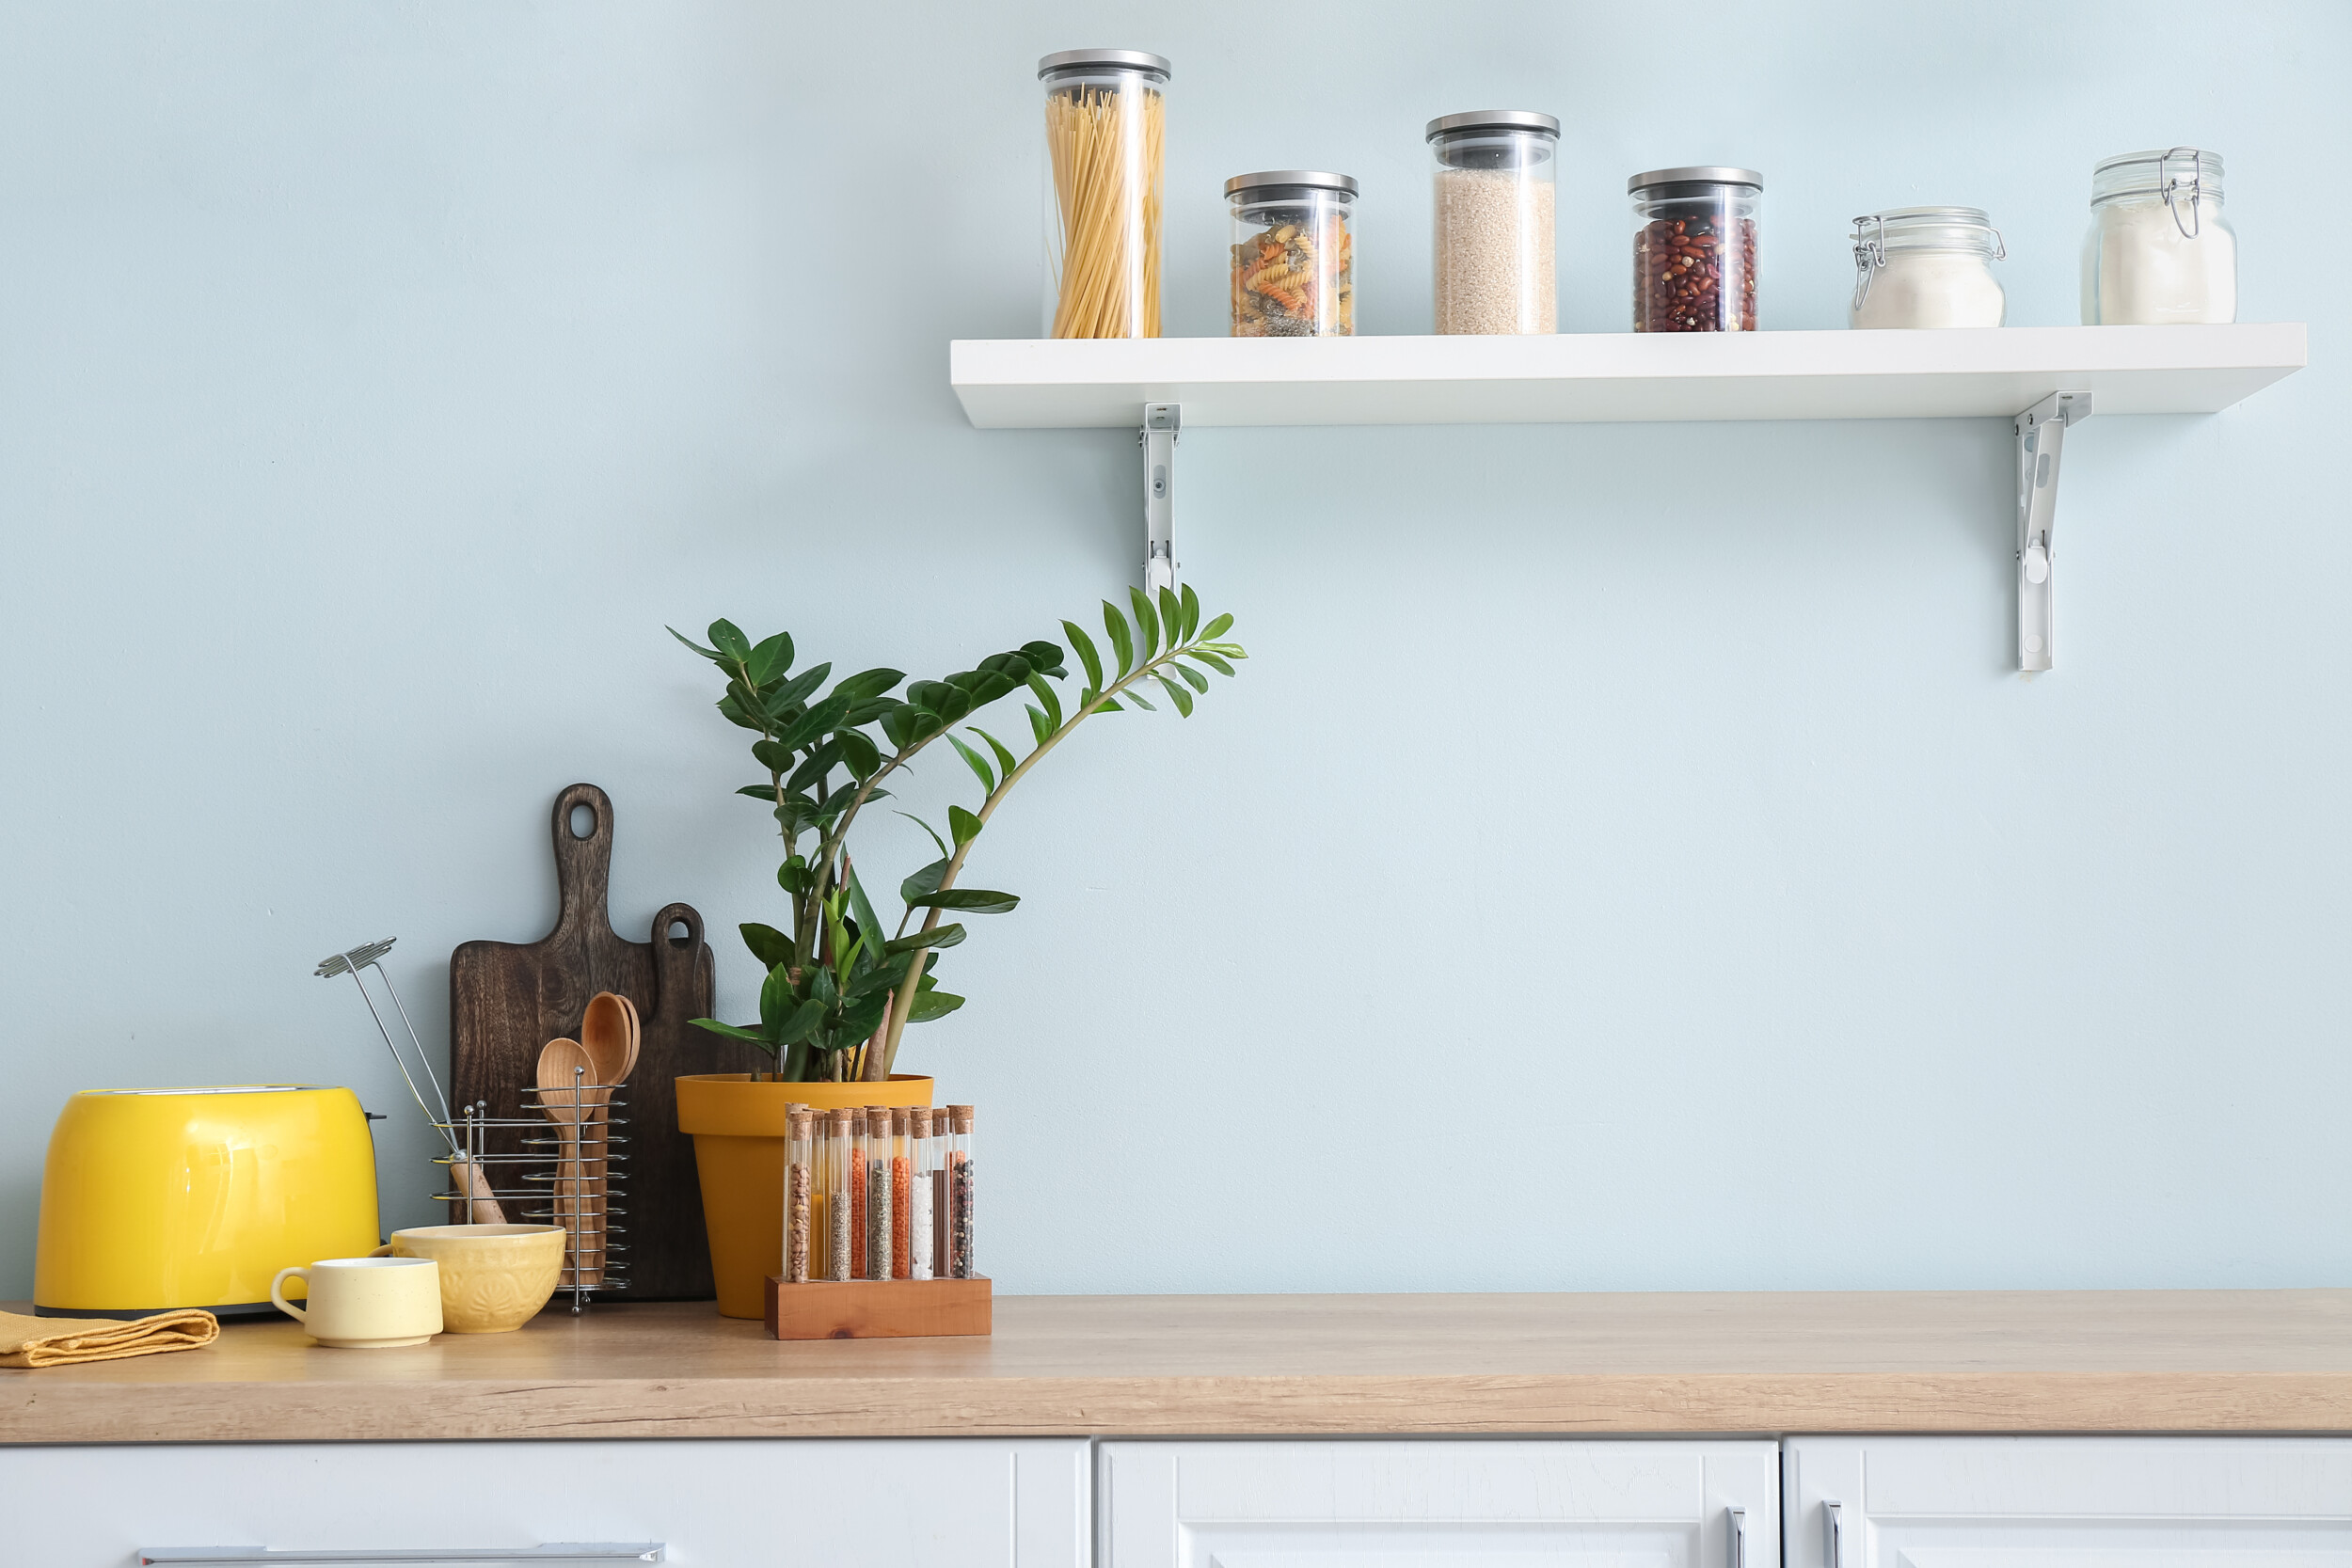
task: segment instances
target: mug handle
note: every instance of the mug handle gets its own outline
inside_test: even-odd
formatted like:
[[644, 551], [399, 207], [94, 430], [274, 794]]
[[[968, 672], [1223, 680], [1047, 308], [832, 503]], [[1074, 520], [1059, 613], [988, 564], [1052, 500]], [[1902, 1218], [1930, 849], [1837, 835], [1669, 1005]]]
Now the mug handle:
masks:
[[310, 1280], [308, 1268], [299, 1266], [292, 1266], [279, 1270], [273, 1279], [270, 1291], [272, 1304], [299, 1322], [307, 1323], [307, 1310], [290, 1302], [283, 1293], [282, 1285], [290, 1277], [301, 1277], [308, 1287]]
[[372, 1258], [380, 1258], [393, 1255], [392, 1243], [387, 1243], [373, 1249], [365, 1256]]

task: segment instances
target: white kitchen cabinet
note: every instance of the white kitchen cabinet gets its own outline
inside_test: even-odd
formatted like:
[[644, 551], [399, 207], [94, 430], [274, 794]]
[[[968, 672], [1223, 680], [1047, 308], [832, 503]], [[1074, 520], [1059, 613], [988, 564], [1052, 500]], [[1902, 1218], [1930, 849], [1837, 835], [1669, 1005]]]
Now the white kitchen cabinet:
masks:
[[2352, 1438], [2077, 1437], [1800, 1437], [1787, 1441], [1784, 1470], [1787, 1568], [2352, 1568]]
[[662, 1544], [667, 1563], [744, 1568], [788, 1562], [818, 1568], [1087, 1568], [1090, 1545], [1089, 1445], [1083, 1440], [770, 1440], [766, 1439], [464, 1443], [52, 1446], [0, 1449], [0, 1563], [42, 1568], [127, 1568], [141, 1549], [231, 1546], [310, 1552], [430, 1548], [450, 1554], [401, 1562], [463, 1561], [465, 1551], [515, 1550], [557, 1543]]
[[1097, 1449], [1098, 1568], [1437, 1568], [1454, 1563], [1517, 1568], [1776, 1568], [1778, 1560], [1778, 1448], [1772, 1441], [1502, 1441], [1470, 1438], [1439, 1441], [1104, 1442]]

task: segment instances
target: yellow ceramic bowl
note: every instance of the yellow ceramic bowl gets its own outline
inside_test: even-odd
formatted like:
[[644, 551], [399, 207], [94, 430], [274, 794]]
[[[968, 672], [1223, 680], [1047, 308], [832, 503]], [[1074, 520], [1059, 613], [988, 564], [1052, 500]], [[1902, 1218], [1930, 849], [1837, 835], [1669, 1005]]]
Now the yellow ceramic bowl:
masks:
[[542, 1309], [553, 1294], [564, 1265], [566, 1231], [556, 1226], [503, 1224], [422, 1227], [397, 1230], [377, 1255], [431, 1259], [438, 1264], [445, 1333], [496, 1333], [517, 1329]]

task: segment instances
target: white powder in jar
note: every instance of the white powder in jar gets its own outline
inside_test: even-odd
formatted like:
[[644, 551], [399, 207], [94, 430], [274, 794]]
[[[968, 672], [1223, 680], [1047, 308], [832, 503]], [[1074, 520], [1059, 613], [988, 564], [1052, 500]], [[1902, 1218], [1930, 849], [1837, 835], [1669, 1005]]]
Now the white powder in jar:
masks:
[[1877, 270], [1862, 306], [1850, 309], [1850, 326], [1861, 329], [1998, 327], [2005, 319], [2005, 295], [1984, 255], [1973, 251], [1902, 249], [1888, 250], [1883, 266]]
[[2235, 247], [2233, 234], [2219, 218], [2218, 202], [2207, 197], [2198, 215], [2185, 199], [2180, 203], [2182, 217], [2200, 230], [2195, 239], [2183, 234], [2172, 212], [2161, 198], [2106, 202], [2096, 207], [2083, 259], [2082, 320], [2087, 325], [2226, 324], [2235, 321]]
[[1551, 181], [1522, 178], [1514, 171], [1447, 167], [1436, 174], [1436, 331], [1440, 334], [1548, 334], [1556, 331], [1557, 309], [1554, 268], [1555, 187]]

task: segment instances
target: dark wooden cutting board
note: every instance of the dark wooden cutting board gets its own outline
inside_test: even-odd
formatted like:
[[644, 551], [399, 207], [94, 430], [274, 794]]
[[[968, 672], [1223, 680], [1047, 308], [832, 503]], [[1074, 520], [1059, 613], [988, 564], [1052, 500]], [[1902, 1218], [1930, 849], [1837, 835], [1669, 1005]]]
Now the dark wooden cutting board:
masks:
[[[488, 1101], [490, 1118], [529, 1117], [519, 1090], [534, 1082], [538, 1053], [551, 1037], [578, 1037], [588, 1000], [601, 990], [620, 993], [635, 1004], [642, 1020], [641, 1054], [627, 1087], [626, 1126], [626, 1196], [615, 1200], [613, 1244], [627, 1247], [628, 1288], [613, 1300], [701, 1300], [715, 1296], [691, 1138], [677, 1131], [674, 1079], [681, 1074], [752, 1070], [754, 1052], [690, 1024], [714, 1012], [715, 961], [698, 912], [685, 903], [669, 904], [653, 918], [650, 942], [630, 942], [612, 930], [607, 908], [614, 818], [609, 797], [594, 784], [575, 784], [556, 797], [551, 822], [559, 903], [556, 927], [533, 943], [473, 941], [456, 947], [451, 960], [452, 1078], [457, 1102]], [[487, 1142], [489, 1153], [522, 1153], [520, 1130], [504, 1130]], [[594, 829], [583, 838], [571, 831], [577, 806], [593, 814]], [[518, 1221], [523, 1204], [509, 1202], [508, 1218]], [[511, 1175], [497, 1174], [500, 1188], [515, 1184]]]

